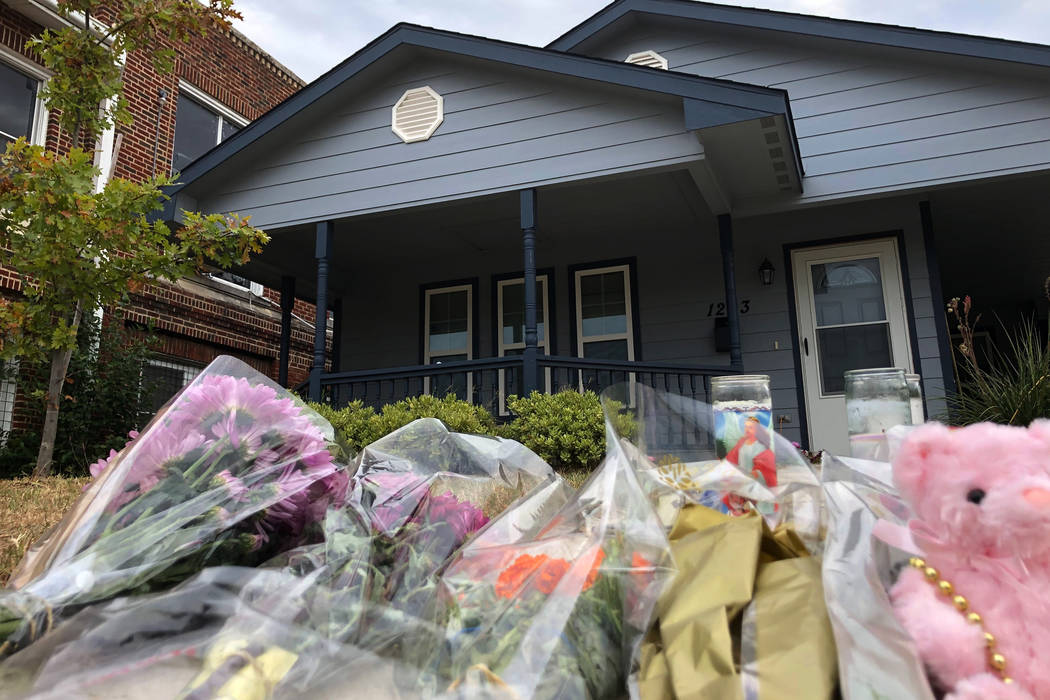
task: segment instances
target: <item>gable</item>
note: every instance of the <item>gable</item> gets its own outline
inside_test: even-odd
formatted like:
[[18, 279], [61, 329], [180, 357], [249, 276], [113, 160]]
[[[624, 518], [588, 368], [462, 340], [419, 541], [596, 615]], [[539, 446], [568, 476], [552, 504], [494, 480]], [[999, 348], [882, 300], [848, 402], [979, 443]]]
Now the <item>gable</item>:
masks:
[[[703, 157], [699, 141], [685, 126], [682, 100], [658, 98], [545, 77], [526, 70], [494, 69], [447, 57], [425, 56], [391, 72], [371, 89], [333, 92], [311, 116], [286, 125], [262, 142], [252, 156], [233, 160], [189, 190], [203, 210], [250, 212], [255, 225], [273, 227], [425, 204], [629, 171], [677, 166]], [[406, 90], [427, 85], [444, 99], [444, 120], [428, 140], [407, 144], [391, 129], [391, 109]]]
[[612, 60], [648, 48], [668, 58], [669, 69], [784, 89], [788, 92], [805, 175], [802, 195], [785, 198], [784, 205], [929, 187], [958, 181], [1034, 171], [1050, 167], [1050, 94], [1046, 89], [1050, 69], [901, 49], [890, 49], [693, 22], [639, 21], [604, 35], [589, 48], [595, 55]]
[[[681, 167], [703, 161], [705, 136], [741, 143], [759, 176], [735, 180], [751, 193], [771, 192], [798, 186], [798, 159], [784, 91], [674, 73], [401, 24], [267, 114], [187, 167], [164, 214], [170, 219], [181, 207], [250, 214], [257, 226], [279, 227], [631, 172]], [[426, 139], [406, 143], [391, 126], [391, 114], [407, 92], [426, 95], [432, 109], [440, 102], [443, 112]], [[773, 131], [784, 145], [780, 157], [787, 173], [776, 173], [766, 149], [755, 147]]]

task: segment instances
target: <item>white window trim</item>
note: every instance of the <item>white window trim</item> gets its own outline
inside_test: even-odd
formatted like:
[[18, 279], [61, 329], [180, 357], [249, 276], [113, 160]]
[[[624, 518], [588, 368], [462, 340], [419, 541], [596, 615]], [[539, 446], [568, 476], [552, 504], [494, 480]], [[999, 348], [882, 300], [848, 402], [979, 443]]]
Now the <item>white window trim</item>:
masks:
[[[18, 362], [17, 358], [10, 361], [10, 369], [6, 368], [3, 363], [0, 363], [0, 369], [3, 373], [0, 377], [0, 446], [6, 445], [7, 440], [12, 428], [15, 404], [17, 399], [17, 384]], [[9, 370], [12, 376], [8, 376]]]
[[48, 110], [41, 96], [42, 91], [45, 85], [50, 79], [51, 75], [46, 69], [27, 58], [5, 47], [0, 46], [0, 61], [8, 64], [17, 70], [26, 74], [31, 78], [39, 81], [34, 109], [32, 128], [28, 136], [30, 144], [37, 145], [44, 145], [46, 141], [49, 116]]
[[[242, 128], [248, 125], [250, 120], [225, 105], [207, 93], [186, 81], [180, 80], [179, 91], [200, 104], [207, 109]], [[221, 122], [220, 120], [216, 141], [216, 145], [221, 141]]]
[[[524, 285], [524, 277], [519, 277], [510, 279], [498, 280], [497, 285], [497, 326], [499, 330], [498, 337], [498, 357], [504, 357], [507, 350], [524, 349], [525, 345], [524, 341], [517, 343], [505, 343], [503, 336], [503, 291], [506, 286], [519, 284]], [[537, 286], [540, 290], [540, 302], [543, 312], [544, 325], [544, 339], [537, 338], [537, 346], [542, 349], [547, 347], [546, 337], [549, 333], [549, 300], [548, 289], [549, 281], [547, 274], [537, 274]]]
[[[626, 340], [628, 349], [628, 361], [634, 361], [635, 357], [633, 322], [632, 293], [630, 268], [630, 264], [576, 270], [574, 274], [574, 286], [576, 318], [577, 357], [584, 358], [584, 342], [597, 342], [613, 340]], [[624, 288], [626, 317], [625, 332], [621, 333], [590, 336], [584, 336], [582, 321], [582, 278], [586, 276], [605, 274], [611, 272], [621, 272], [624, 277]]]
[[[430, 349], [430, 326], [431, 296], [438, 294], [449, 293], [466, 290], [467, 294], [467, 332], [466, 353], [468, 361], [473, 359], [474, 334], [473, 302], [474, 284], [464, 284], [425, 289], [424, 308], [424, 365], [437, 364], [434, 360], [449, 356], [463, 354], [460, 350], [440, 351], [433, 354]], [[471, 374], [467, 372], [466, 399], [469, 403], [473, 401], [473, 379]], [[424, 393], [430, 394], [430, 378], [426, 377], [424, 381]]]
[[[508, 350], [525, 349], [525, 341], [518, 343], [505, 343], [503, 335], [503, 291], [506, 286], [518, 284], [524, 285], [524, 277], [518, 277], [497, 281], [497, 313], [496, 320], [498, 357], [505, 357]], [[537, 346], [540, 355], [549, 355], [547, 339], [551, 331], [549, 308], [549, 277], [545, 274], [538, 274], [536, 279], [539, 292], [540, 304], [543, 310], [544, 328], [544, 339], [537, 338]], [[499, 370], [499, 401], [498, 408], [500, 416], [510, 415], [506, 405], [505, 378], [505, 370]], [[545, 368], [545, 375], [546, 393], [550, 393], [551, 383], [551, 373], [550, 368]]]
[[440, 351], [432, 353], [430, 349], [430, 336], [429, 329], [430, 323], [431, 297], [435, 295], [463, 291], [467, 291], [467, 345], [466, 349], [467, 359], [473, 359], [473, 301], [474, 285], [469, 284], [433, 288], [425, 290], [424, 329], [424, 364], [432, 364], [432, 360], [447, 356], [463, 354], [461, 350]]

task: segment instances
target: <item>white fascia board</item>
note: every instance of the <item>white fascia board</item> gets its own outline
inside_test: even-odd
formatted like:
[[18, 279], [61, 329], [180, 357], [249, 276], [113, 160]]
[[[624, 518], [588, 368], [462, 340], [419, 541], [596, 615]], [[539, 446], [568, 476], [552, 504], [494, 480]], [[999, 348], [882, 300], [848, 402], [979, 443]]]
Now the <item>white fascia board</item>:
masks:
[[[72, 22], [60, 13], [57, 0], [1, 0], [7, 5], [16, 11], [46, 28], [55, 29], [71, 26], [85, 27], [85, 21], [82, 13], [76, 12], [71, 14]], [[109, 28], [107, 25], [93, 18], [91, 22], [91, 31], [98, 37], [104, 37]], [[105, 43], [112, 44], [112, 38], [108, 38]]]

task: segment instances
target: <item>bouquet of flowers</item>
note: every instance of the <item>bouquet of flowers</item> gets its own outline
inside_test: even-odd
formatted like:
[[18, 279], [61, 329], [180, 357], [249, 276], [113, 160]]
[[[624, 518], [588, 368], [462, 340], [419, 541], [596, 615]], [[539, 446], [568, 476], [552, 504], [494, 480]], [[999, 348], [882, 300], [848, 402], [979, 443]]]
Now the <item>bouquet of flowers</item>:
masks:
[[319, 528], [323, 538], [286, 551], [258, 568], [211, 567], [167, 593], [117, 599], [106, 605], [88, 607], [39, 642], [0, 665], [0, 684], [31, 694], [46, 690], [59, 695], [86, 690], [107, 694], [137, 683], [156, 697], [266, 697], [275, 687], [290, 692], [315, 692], [327, 683], [345, 681], [348, 667], [359, 670], [353, 678], [355, 693], [364, 674], [374, 678], [382, 669], [399, 668], [400, 673], [384, 672], [391, 693], [396, 685], [420, 688], [421, 665], [444, 640], [444, 627], [433, 624], [439, 598], [439, 571], [462, 545], [489, 533], [502, 533], [499, 522], [519, 533], [534, 532], [573, 492], [531, 451], [512, 441], [450, 433], [439, 421], [424, 418], [374, 443], [360, 454], [345, 500], [331, 500]]
[[524, 698], [583, 697], [616, 697], [624, 694], [636, 652], [649, 623], [657, 598], [674, 572], [662, 526], [622, 451], [612, 441], [605, 461], [576, 494], [535, 531], [518, 538], [480, 537], [464, 546], [440, 576], [444, 609], [436, 622], [444, 625], [444, 643], [436, 648], [430, 665], [432, 690], [456, 696], [488, 692]]
[[290, 394], [239, 361], [225, 356], [216, 360], [162, 410], [123, 450], [94, 466], [95, 480], [54, 531], [30, 551], [10, 580], [13, 590], [0, 591], [0, 657], [25, 646], [49, 630], [55, 620], [83, 606], [122, 595], [168, 588], [210, 565], [227, 564], [256, 565], [319, 534], [319, 525], [329, 505], [340, 505], [345, 498], [348, 476], [331, 455], [332, 427]]

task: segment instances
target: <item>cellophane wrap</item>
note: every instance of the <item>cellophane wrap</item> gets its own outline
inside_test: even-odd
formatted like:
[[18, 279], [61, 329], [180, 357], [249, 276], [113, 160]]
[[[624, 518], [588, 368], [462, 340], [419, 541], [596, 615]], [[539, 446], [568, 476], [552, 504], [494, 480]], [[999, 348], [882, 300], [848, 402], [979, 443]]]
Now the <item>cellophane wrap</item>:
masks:
[[622, 449], [641, 477], [641, 483], [656, 505], [661, 519], [668, 529], [672, 526], [680, 508], [687, 504], [703, 505], [725, 513], [738, 515], [753, 511], [760, 513], [771, 529], [790, 527], [806, 545], [810, 552], [819, 557], [823, 546], [825, 523], [820, 481], [809, 462], [794, 445], [778, 433], [757, 426], [752, 445], [759, 455], [749, 457], [744, 449], [733, 450], [722, 460], [716, 456], [713, 408], [709, 404], [676, 394], [635, 386], [633, 390], [637, 436], [630, 441], [618, 436]]
[[238, 360], [223, 356], [212, 363], [161, 410], [125, 448], [93, 466], [96, 478], [62, 521], [26, 554], [0, 597], [0, 657], [27, 645], [50, 629], [55, 622], [81, 606], [121, 595], [168, 588], [212, 564], [256, 565], [317, 535], [327, 507], [344, 498], [348, 476], [332, 457], [332, 427], [293, 395]]
[[717, 458], [712, 406], [678, 395], [634, 387], [637, 440], [619, 440], [669, 532], [670, 546], [680, 573], [658, 602], [656, 622], [641, 648], [641, 669], [632, 682], [632, 695], [643, 698], [781, 699], [834, 697], [837, 673], [834, 641], [823, 599], [820, 564], [825, 528], [820, 482], [806, 458], [787, 439], [756, 424], [722, 459]]
[[[320, 526], [321, 540], [287, 550], [257, 568], [215, 566], [162, 594], [124, 597], [85, 609], [0, 666], [0, 683], [13, 697], [115, 697], [259, 699], [273, 697], [428, 697], [459, 694], [473, 683], [478, 667], [502, 669], [495, 650], [470, 665], [461, 676], [453, 676], [453, 639], [463, 640], [459, 626], [452, 622], [452, 606], [480, 596], [450, 597], [443, 570], [470, 546], [508, 548], [537, 538], [576, 493], [531, 451], [509, 440], [450, 433], [438, 420], [421, 419], [371, 445], [359, 455], [345, 497], [329, 504]], [[623, 654], [619, 629], [608, 631]], [[477, 580], [473, 587], [491, 589], [492, 582]]]
[[838, 651], [842, 694], [845, 700], [867, 700], [871, 698], [903, 698], [930, 700], [934, 698], [915, 646], [908, 634], [897, 621], [887, 591], [892, 584], [895, 573], [909, 557], [872, 535], [878, 519], [904, 527], [910, 516], [909, 508], [899, 497], [893, 484], [891, 467], [888, 463], [849, 458], [840, 458], [825, 454], [822, 478], [829, 521], [822, 573], [827, 607], [831, 619]]

